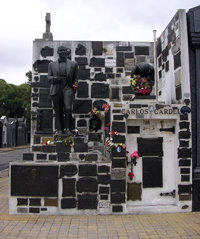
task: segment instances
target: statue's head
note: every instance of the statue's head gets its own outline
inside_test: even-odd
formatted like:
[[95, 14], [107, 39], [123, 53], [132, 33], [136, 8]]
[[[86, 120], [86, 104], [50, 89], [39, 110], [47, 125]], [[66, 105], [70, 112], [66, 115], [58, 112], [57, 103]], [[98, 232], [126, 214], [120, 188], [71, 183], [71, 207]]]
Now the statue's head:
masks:
[[57, 50], [57, 52], [60, 58], [68, 57], [70, 55], [71, 51], [70, 49], [65, 47], [66, 46], [59, 46]]

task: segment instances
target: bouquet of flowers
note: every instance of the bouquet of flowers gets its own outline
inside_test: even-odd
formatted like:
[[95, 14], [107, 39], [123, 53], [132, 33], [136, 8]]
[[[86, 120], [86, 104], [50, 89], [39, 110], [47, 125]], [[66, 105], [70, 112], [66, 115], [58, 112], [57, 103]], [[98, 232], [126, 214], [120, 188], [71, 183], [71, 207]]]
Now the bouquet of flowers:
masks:
[[130, 80], [130, 85], [133, 91], [135, 91], [142, 94], [143, 95], [149, 95], [151, 92], [151, 87], [149, 83], [147, 78], [143, 77], [140, 77], [140, 75], [133, 75], [133, 76]]

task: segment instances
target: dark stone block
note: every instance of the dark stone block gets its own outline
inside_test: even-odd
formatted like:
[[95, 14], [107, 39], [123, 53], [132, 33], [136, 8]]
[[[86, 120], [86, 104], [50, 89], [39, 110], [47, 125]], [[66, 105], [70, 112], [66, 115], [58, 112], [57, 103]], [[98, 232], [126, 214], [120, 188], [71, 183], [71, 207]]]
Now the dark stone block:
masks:
[[180, 129], [188, 129], [189, 131], [189, 122], [186, 122], [184, 121], [179, 123]]
[[95, 72], [100, 71], [102, 71], [102, 68], [94, 68]]
[[135, 55], [149, 55], [149, 47], [147, 46], [135, 46]]
[[126, 139], [125, 136], [121, 135], [118, 136], [114, 135], [113, 136], [113, 143], [125, 143]]
[[80, 154], [79, 157], [81, 160], [85, 159], [85, 154]]
[[117, 54], [116, 58], [117, 62], [116, 63], [117, 67], [124, 67], [124, 53], [122, 52], [117, 52]]
[[108, 200], [108, 195], [100, 195], [100, 200]]
[[169, 61], [167, 61], [165, 65], [165, 71], [168, 72], [169, 70]]
[[186, 194], [184, 193], [191, 194], [192, 192], [192, 185], [178, 185], [178, 194]]
[[113, 73], [113, 68], [107, 68], [106, 66], [105, 71], [105, 73]]
[[61, 208], [63, 209], [67, 209], [76, 208], [76, 205], [77, 203], [75, 198], [64, 198], [62, 199], [61, 200]]
[[141, 138], [137, 138], [138, 146], [138, 153], [140, 157], [145, 156], [155, 156], [153, 155], [163, 156], [163, 148], [162, 144], [163, 142], [163, 138], [161, 137], [157, 138], [147, 138], [149, 139]]
[[97, 108], [98, 111], [104, 111], [103, 107], [102, 109], [103, 104], [107, 104], [107, 102], [103, 100], [98, 100], [93, 103], [93, 108]]
[[99, 188], [99, 194], [109, 194], [110, 188], [109, 187], [101, 186]]
[[76, 195], [76, 180], [75, 178], [69, 179], [64, 178], [62, 179], [63, 187], [62, 196], [65, 197], [72, 196], [70, 197], [75, 197]]
[[96, 73], [94, 79], [96, 81], [106, 81], [106, 75], [105, 74], [101, 72], [102, 73]]
[[97, 166], [94, 164], [83, 164], [79, 165], [79, 176], [97, 176]]
[[26, 196], [30, 197], [33, 196], [40, 197], [44, 196], [51, 197], [57, 197], [58, 195], [58, 166], [50, 166], [46, 165], [44, 166], [40, 166], [12, 165], [11, 168], [11, 196]]
[[160, 56], [158, 59], [158, 67], [161, 67], [162, 65], [162, 58]]
[[133, 182], [134, 183], [128, 183], [127, 186], [127, 200], [135, 201], [137, 200], [141, 201], [142, 199], [142, 185], [141, 183], [137, 183]]
[[189, 141], [186, 141], [180, 140], [180, 142], [179, 146], [182, 147], [189, 147]]
[[102, 49], [103, 47], [103, 42], [101, 41], [92, 41], [92, 49]]
[[38, 103], [37, 102], [33, 102], [32, 105], [32, 107], [38, 107]]
[[100, 58], [92, 57], [90, 61], [90, 67], [105, 67], [105, 58]]
[[98, 166], [98, 173], [109, 173], [110, 171], [110, 167], [106, 165], [100, 165], [102, 166]]
[[113, 118], [115, 120], [119, 120], [117, 121], [122, 120], [124, 119], [124, 115], [114, 115]]
[[89, 135], [87, 136], [89, 136], [88, 140], [90, 141], [94, 141], [101, 142], [102, 141], [101, 136], [102, 138], [102, 133], [89, 133]]
[[179, 86], [177, 86], [176, 89], [176, 100], [180, 100], [182, 97], [182, 89], [181, 85]]
[[123, 86], [122, 89], [122, 93], [125, 94], [134, 94], [134, 92], [130, 86]]
[[97, 199], [97, 195], [78, 195], [78, 209], [97, 209], [97, 205], [98, 203]]
[[28, 198], [17, 198], [17, 206], [27, 206], [28, 204]]
[[37, 151], [41, 152], [42, 150], [42, 146], [34, 146], [33, 144], [32, 148], [32, 152], [39, 152]]
[[78, 87], [77, 93], [77, 97], [82, 98], [88, 98], [89, 97], [88, 90], [88, 83], [86, 82], [79, 82]]
[[97, 180], [93, 178], [89, 177], [82, 177], [84, 178], [79, 178], [78, 182], [77, 183], [77, 192], [83, 193], [81, 192], [90, 192], [92, 193], [97, 192], [98, 188]]
[[191, 133], [190, 135], [190, 131], [180, 131], [179, 134], [179, 139], [190, 139]]
[[69, 153], [65, 153], [61, 152], [63, 153], [59, 152], [61, 153], [57, 153], [58, 162], [62, 162], [69, 161], [70, 160]]
[[37, 121], [37, 133], [42, 133], [46, 134], [51, 133], [49, 134], [53, 133], [53, 110], [38, 110]]
[[176, 69], [181, 66], [181, 52], [180, 51], [175, 55], [174, 56], [174, 69]]
[[110, 175], [98, 175], [98, 184], [102, 184], [105, 185], [110, 184]]
[[98, 155], [96, 154], [86, 154], [85, 159], [85, 161], [94, 162], [92, 161], [97, 161], [98, 159]]
[[74, 140], [74, 152], [88, 152], [88, 144], [86, 143], [84, 143], [84, 138], [79, 138], [75, 137]]
[[92, 108], [92, 100], [74, 100], [73, 103], [73, 113], [78, 114], [89, 114], [87, 113], [91, 112]]
[[50, 83], [49, 83], [47, 75], [40, 75], [40, 78], [39, 87], [46, 88], [50, 88]]
[[191, 158], [192, 157], [192, 153], [191, 148], [178, 148], [178, 158]]
[[77, 124], [78, 127], [87, 127], [87, 121], [84, 119], [82, 119], [78, 121]]
[[41, 206], [41, 199], [39, 198], [30, 198], [29, 201], [29, 205], [32, 206]]
[[116, 78], [120, 78], [121, 76], [121, 74], [116, 74], [115, 76]]
[[90, 69], [79, 69], [78, 74], [78, 79], [85, 80], [89, 79], [88, 80], [91, 78], [90, 77]]
[[181, 174], [190, 174], [190, 168], [181, 168], [180, 171]]
[[109, 84], [99, 83], [93, 83], [91, 87], [91, 97], [94, 98], [109, 98]]
[[56, 149], [55, 145], [42, 145], [41, 150], [43, 151], [41, 152], [48, 153], [52, 153], [56, 151]]
[[162, 78], [162, 70], [160, 70], [159, 73], [159, 79]]
[[163, 61], [167, 61], [167, 57], [169, 54], [169, 49], [167, 45], [164, 50], [162, 52], [162, 59]]
[[114, 192], [116, 193], [121, 192], [125, 192], [126, 190], [126, 181], [124, 180], [111, 180], [111, 192], [114, 193]]
[[140, 134], [140, 126], [127, 126], [127, 133], [130, 134]]
[[47, 158], [47, 154], [37, 154], [37, 158], [36, 156], [37, 160], [46, 160]]
[[122, 68], [117, 68], [117, 73], [123, 73], [124, 71], [124, 69]]
[[29, 208], [29, 213], [40, 213], [40, 208]]
[[35, 76], [34, 79], [36, 82], [39, 81], [39, 77], [37, 76]]
[[161, 44], [161, 40], [162, 39], [158, 38], [157, 43], [157, 56], [159, 56], [160, 55], [162, 50]]
[[126, 168], [126, 162], [125, 158], [121, 158], [123, 159], [113, 159], [112, 162], [112, 168]]
[[23, 160], [28, 161], [33, 161], [34, 159], [34, 154], [32, 153], [23, 153], [23, 157], [22, 155], [23, 159]]
[[188, 120], [188, 115], [180, 115], [180, 119], [181, 121], [186, 120]]
[[125, 57], [126, 59], [130, 59], [134, 58], [134, 53], [133, 52], [131, 53], [125, 53]]
[[181, 182], [189, 182], [190, 180], [190, 176], [188, 175], [181, 175]]
[[132, 51], [132, 46], [116, 46], [116, 51]]
[[75, 61], [79, 64], [77, 65], [88, 65], [88, 61], [87, 57], [75, 57]]
[[78, 55], [86, 55], [86, 47], [81, 44], [78, 44], [78, 46], [75, 51], [75, 54]]
[[114, 79], [115, 77], [115, 75], [110, 73], [108, 74], [106, 74], [106, 78], [109, 79]]
[[114, 122], [113, 120], [112, 125], [112, 130], [115, 131], [119, 132], [120, 133], [125, 133], [125, 122]]
[[39, 210], [44, 211], [48, 211], [48, 209], [46, 208], [42, 208]]
[[48, 73], [48, 66], [51, 61], [47, 60], [37, 60], [33, 65], [34, 70], [39, 73]]
[[112, 88], [111, 89], [111, 99], [114, 100], [119, 100], [120, 98], [120, 94], [119, 96], [120, 92], [119, 94], [119, 88], [114, 88], [116, 87]]
[[191, 160], [187, 159], [183, 159], [179, 160], [179, 166], [191, 166]]
[[191, 195], [186, 195], [182, 194], [184, 195], [179, 195], [179, 201], [191, 201], [192, 197]]
[[46, 58], [48, 56], [53, 56], [54, 54], [54, 49], [50, 47], [46, 46], [47, 47], [42, 48], [40, 53], [41, 53], [42, 56]]
[[113, 114], [117, 113], [121, 113], [121, 110], [115, 110], [117, 109], [113, 110], [112, 111]]
[[125, 203], [125, 194], [123, 193], [112, 193], [111, 196], [111, 204], [116, 204]]
[[103, 52], [102, 48], [100, 49], [93, 49], [93, 55], [96, 56], [101, 56]]
[[195, 211], [200, 211], [200, 202], [199, 204], [200, 200], [200, 182], [198, 177], [197, 179], [193, 179], [192, 192], [192, 210]]
[[40, 89], [39, 96], [39, 105], [38, 105], [41, 109], [42, 107], [45, 108], [50, 108], [52, 107], [52, 103], [49, 95], [49, 89]]
[[49, 160], [56, 161], [57, 159], [57, 155], [52, 155], [54, 154], [50, 155], [49, 156]]
[[112, 157], [126, 157], [126, 150], [122, 149], [121, 152], [117, 152], [117, 149], [116, 148], [112, 148]]
[[162, 165], [162, 158], [160, 157], [143, 157], [142, 161], [143, 165], [143, 188], [149, 188], [162, 187], [163, 185], [163, 179], [162, 170], [163, 172]]
[[68, 164], [66, 165], [61, 165], [60, 168], [60, 177], [65, 177], [63, 176], [71, 177], [77, 174], [78, 170], [76, 165], [72, 164]]
[[61, 142], [56, 142], [56, 152], [59, 153], [67, 152], [71, 152], [71, 148], [70, 145], [67, 145]]
[[118, 205], [120, 206], [112, 206], [112, 212], [123, 212], [123, 206], [122, 206]]

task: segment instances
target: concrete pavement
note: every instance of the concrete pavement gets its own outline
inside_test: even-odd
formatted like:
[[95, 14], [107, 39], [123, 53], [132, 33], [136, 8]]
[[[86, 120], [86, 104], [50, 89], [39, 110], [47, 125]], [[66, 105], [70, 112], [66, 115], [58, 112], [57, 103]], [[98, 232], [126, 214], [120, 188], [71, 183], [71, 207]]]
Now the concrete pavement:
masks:
[[200, 239], [200, 212], [192, 213], [166, 214], [140, 215], [121, 215], [75, 216], [52, 216], [26, 215], [22, 216], [16, 215], [8, 215], [8, 170], [0, 171], [0, 239], [70, 239], [164, 239]]

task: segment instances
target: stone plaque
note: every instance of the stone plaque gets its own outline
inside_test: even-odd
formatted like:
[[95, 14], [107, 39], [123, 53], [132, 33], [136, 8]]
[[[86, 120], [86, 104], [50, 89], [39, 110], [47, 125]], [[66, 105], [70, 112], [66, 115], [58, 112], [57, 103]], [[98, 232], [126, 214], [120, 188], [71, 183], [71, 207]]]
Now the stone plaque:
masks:
[[71, 177], [77, 174], [78, 170], [76, 165], [72, 164], [68, 164], [66, 165], [61, 165], [60, 168], [60, 177], [62, 177], [66, 176]]
[[38, 110], [38, 114], [37, 117], [38, 121], [37, 126], [37, 133], [47, 133], [45, 134], [52, 133], [53, 131], [53, 110]]
[[90, 100], [74, 100], [73, 103], [73, 111], [76, 115], [76, 113], [79, 114], [85, 114], [89, 113], [92, 109], [92, 101]]
[[124, 168], [121, 169], [117, 168], [112, 168], [111, 175], [111, 179], [117, 179], [115, 180], [120, 179], [118, 180], [122, 179], [126, 179], [126, 169]]
[[51, 197], [57, 197], [58, 195], [58, 166], [34, 166], [16, 165], [12, 165], [11, 168], [11, 196], [26, 196], [30, 197], [33, 196], [40, 197], [38, 196]]
[[39, 105], [37, 105], [41, 108], [50, 108], [52, 107], [52, 103], [49, 93], [49, 89], [40, 89], [39, 94]]
[[135, 46], [135, 55], [149, 55], [149, 47], [147, 46]]
[[50, 47], [47, 46], [41, 49], [41, 55], [46, 58], [48, 56], [53, 56], [54, 52], [54, 49]]
[[99, 208], [110, 208], [110, 203], [105, 201], [103, 202], [99, 202]]
[[116, 65], [116, 60], [114, 59], [105, 59], [105, 67], [115, 67]]
[[45, 60], [37, 60], [33, 65], [34, 70], [39, 73], [48, 73], [48, 66], [51, 61]]
[[96, 176], [97, 174], [97, 166], [94, 164], [82, 164], [84, 165], [79, 165], [79, 176]]
[[97, 195], [78, 195], [78, 209], [97, 209], [97, 205], [98, 203], [97, 199]]
[[125, 66], [125, 70], [132, 70], [135, 65], [135, 59], [125, 59], [125, 63], [124, 61]]
[[108, 84], [100, 83], [94, 83], [93, 85], [92, 83], [91, 90], [91, 97], [94, 98], [109, 98], [109, 86]]
[[141, 198], [142, 194], [142, 190], [141, 183], [128, 183], [127, 186], [127, 200], [135, 201], [138, 200], [142, 200]]
[[143, 168], [143, 188], [148, 188], [163, 187], [163, 173], [162, 162], [162, 158], [160, 157], [144, 157], [142, 158]]
[[163, 156], [163, 146], [162, 148], [163, 138], [161, 137], [157, 138], [137, 138], [138, 148], [138, 153], [140, 157], [143, 156], [153, 156], [157, 155], [159, 156]]

